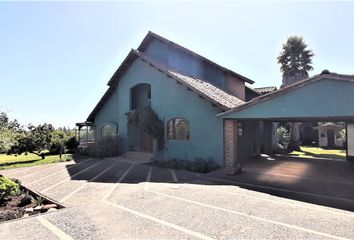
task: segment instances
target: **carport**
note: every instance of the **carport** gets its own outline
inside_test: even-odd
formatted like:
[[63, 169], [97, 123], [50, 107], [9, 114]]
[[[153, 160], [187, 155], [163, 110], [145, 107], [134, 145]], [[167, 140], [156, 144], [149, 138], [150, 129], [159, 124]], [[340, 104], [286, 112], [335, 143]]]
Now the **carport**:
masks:
[[246, 161], [261, 153], [271, 154], [273, 151], [273, 144], [275, 140], [275, 123], [282, 121], [304, 122], [308, 121], [327, 122], [346, 122], [347, 143], [346, 160], [354, 160], [354, 76], [331, 73], [324, 71], [324, 72], [271, 93], [254, 99], [242, 105], [223, 113], [217, 115], [224, 120], [224, 165], [226, 169], [237, 169], [243, 166]]

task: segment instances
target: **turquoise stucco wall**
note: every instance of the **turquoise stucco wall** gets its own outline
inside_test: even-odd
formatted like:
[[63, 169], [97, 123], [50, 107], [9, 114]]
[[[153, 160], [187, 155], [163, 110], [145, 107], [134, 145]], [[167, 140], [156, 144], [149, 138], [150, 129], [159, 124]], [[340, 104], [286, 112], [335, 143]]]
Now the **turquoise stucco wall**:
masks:
[[118, 91], [115, 91], [114, 93], [108, 100], [104, 106], [98, 113], [96, 116], [95, 121], [95, 136], [97, 141], [101, 139], [101, 129], [105, 124], [110, 123], [117, 125], [118, 129], [118, 133], [119, 131], [119, 123], [118, 119], [119, 113], [120, 113], [119, 108], [116, 107], [118, 103]]
[[144, 52], [146, 54], [153, 58], [158, 60], [163, 63], [183, 72], [191, 75], [196, 76], [207, 81], [224, 90], [225, 84], [225, 78], [224, 74], [221, 70], [210, 64], [201, 60], [194, 56], [186, 53], [174, 47], [170, 47], [165, 43], [157, 40], [153, 40]]
[[289, 118], [296, 118], [300, 117], [307, 118], [345, 117], [354, 117], [354, 82], [350, 82], [327, 79], [322, 79], [322, 80], [315, 82], [287, 93], [282, 94], [270, 99], [239, 111], [222, 116], [222, 118], [249, 119], [255, 118], [260, 119]]
[[[163, 153], [164, 160], [176, 158], [181, 159], [193, 160], [196, 158], [211, 158], [216, 161], [219, 165], [223, 166], [223, 126], [222, 119], [218, 119], [215, 115], [221, 111], [204, 99], [199, 98], [198, 94], [187, 90], [184, 86], [177, 84], [175, 80], [169, 78], [163, 73], [159, 72], [148, 64], [138, 58], [132, 64], [120, 81], [117, 91], [98, 114], [95, 121], [97, 127], [107, 121], [119, 122], [119, 134], [127, 140], [128, 135], [127, 126], [127, 121], [125, 113], [130, 111], [130, 89], [136, 85], [142, 83], [146, 83], [151, 84], [151, 105], [154, 110], [165, 123], [170, 119], [176, 117], [181, 117], [187, 119], [190, 124], [190, 141], [166, 140], [165, 149]], [[97, 128], [97, 134], [100, 134]]]

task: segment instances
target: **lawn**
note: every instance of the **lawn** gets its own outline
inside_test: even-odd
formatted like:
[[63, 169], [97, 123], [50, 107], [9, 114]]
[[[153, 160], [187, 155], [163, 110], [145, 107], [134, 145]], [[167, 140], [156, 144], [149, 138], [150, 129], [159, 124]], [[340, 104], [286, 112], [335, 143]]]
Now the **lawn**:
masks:
[[308, 147], [302, 146], [300, 147], [301, 151], [294, 151], [289, 154], [290, 155], [297, 156], [305, 158], [316, 158], [314, 157], [321, 158], [343, 159], [343, 161], [346, 157], [346, 152], [345, 150], [335, 149], [325, 149], [317, 147]]
[[0, 169], [4, 169], [15, 168], [32, 166], [51, 163], [67, 161], [72, 159], [74, 157], [70, 154], [64, 154], [62, 155], [62, 159], [60, 159], [59, 155], [49, 155], [44, 158], [46, 159], [41, 159], [41, 157], [35, 154], [29, 153], [27, 155], [23, 154], [19, 155], [14, 155], [0, 154]]

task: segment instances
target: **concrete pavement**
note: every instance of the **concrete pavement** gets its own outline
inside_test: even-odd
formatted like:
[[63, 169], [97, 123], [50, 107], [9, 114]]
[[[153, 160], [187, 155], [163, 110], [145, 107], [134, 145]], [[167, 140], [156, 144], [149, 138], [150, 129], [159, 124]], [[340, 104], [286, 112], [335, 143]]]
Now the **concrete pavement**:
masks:
[[104, 159], [89, 159], [76, 163], [72, 162], [38, 166], [30, 168], [1, 171], [1, 174], [19, 178], [23, 184], [63, 203], [67, 208], [51, 213], [0, 224], [0, 239], [192, 239], [354, 239], [354, 213], [342, 210], [296, 201], [246, 189], [231, 184], [227, 179], [215, 179], [208, 175], [199, 175], [190, 172], [153, 167], [147, 164], [132, 163], [124, 157]]

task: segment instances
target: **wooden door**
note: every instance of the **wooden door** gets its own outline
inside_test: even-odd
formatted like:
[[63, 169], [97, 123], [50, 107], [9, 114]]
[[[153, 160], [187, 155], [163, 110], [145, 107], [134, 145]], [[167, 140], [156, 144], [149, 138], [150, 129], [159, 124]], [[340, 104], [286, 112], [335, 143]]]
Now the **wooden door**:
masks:
[[327, 147], [330, 148], [334, 148], [335, 146], [335, 142], [334, 129], [328, 129], [327, 132]]
[[152, 137], [148, 135], [144, 132], [142, 130], [142, 144], [141, 142], [142, 150], [143, 152], [147, 152], [151, 153], [153, 150], [153, 141]]

